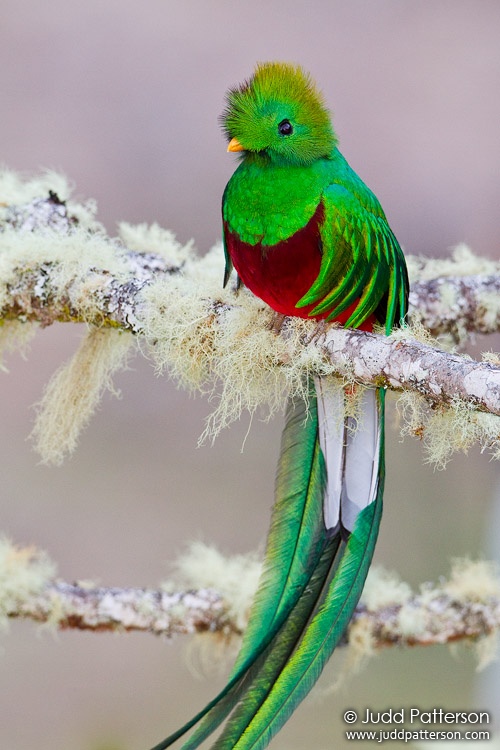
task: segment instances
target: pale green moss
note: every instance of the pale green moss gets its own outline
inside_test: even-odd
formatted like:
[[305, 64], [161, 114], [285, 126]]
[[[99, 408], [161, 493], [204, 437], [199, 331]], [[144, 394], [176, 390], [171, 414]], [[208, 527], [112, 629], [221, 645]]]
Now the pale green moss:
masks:
[[[248, 618], [249, 609], [256, 591], [261, 571], [261, 562], [259, 556], [255, 553], [237, 555], [226, 557], [214, 547], [200, 542], [192, 542], [186, 552], [177, 559], [174, 566], [174, 578], [176, 587], [180, 586], [185, 589], [197, 588], [204, 588], [213, 589], [220, 593], [227, 603], [229, 617], [239, 630], [244, 631]], [[172, 587], [172, 581], [162, 585], [169, 591]]]
[[406, 259], [411, 283], [447, 276], [463, 276], [498, 273], [500, 269], [500, 262], [475, 255], [465, 243], [461, 243], [452, 250], [450, 257], [437, 259], [418, 256], [407, 255]]
[[487, 603], [491, 598], [500, 599], [500, 582], [498, 565], [494, 562], [483, 560], [472, 560], [465, 558], [458, 558], [452, 561], [452, 567], [450, 577], [443, 587], [447, 594], [456, 601], [461, 603], [474, 602]]
[[75, 450], [80, 432], [86, 426], [98, 404], [104, 391], [108, 390], [117, 395], [112, 380], [113, 374], [125, 367], [135, 343], [134, 337], [128, 333], [107, 329], [89, 329], [78, 350], [71, 360], [57, 371], [49, 383], [39, 407], [36, 423], [32, 434], [35, 440], [37, 449], [44, 463], [60, 464], [65, 456]]
[[4, 363], [4, 358], [6, 354], [16, 351], [20, 352], [22, 356], [26, 355], [28, 345], [36, 330], [35, 326], [31, 324], [27, 324], [17, 320], [2, 321], [0, 328], [0, 370], [8, 371]]
[[[124, 281], [129, 277], [130, 271], [125, 258], [119, 254], [111, 241], [101, 234], [91, 234], [83, 228], [79, 228], [66, 235], [59, 234], [53, 231], [37, 232], [20, 232], [13, 229], [6, 229], [1, 233], [0, 274], [0, 308], [9, 304], [10, 294], [9, 286], [15, 285], [22, 273], [36, 269], [42, 264], [50, 264], [50, 287], [52, 293], [62, 295], [70, 284], [92, 284], [88, 269], [94, 268], [112, 273], [115, 277]], [[99, 312], [96, 304], [95, 309]]]
[[[452, 561], [452, 568], [450, 577], [443, 587], [445, 592], [454, 600], [465, 605], [473, 603], [484, 604], [500, 599], [500, 582], [498, 565], [493, 561], [479, 560], [473, 561], [466, 558], [459, 558]], [[477, 658], [477, 669], [479, 672], [498, 658], [498, 632], [494, 630], [491, 634], [477, 640], [472, 644]]]
[[180, 244], [171, 230], [162, 228], [156, 223], [149, 225], [145, 223], [134, 225], [122, 221], [119, 225], [119, 236], [129, 250], [140, 252], [153, 253], [160, 256], [169, 262], [175, 267], [181, 265], [193, 257], [193, 243], [189, 242], [186, 246]]
[[42, 591], [44, 587], [55, 575], [55, 567], [45, 553], [38, 551], [31, 547], [25, 548], [16, 547], [4, 538], [0, 538], [0, 627], [6, 628], [9, 614], [17, 612], [20, 604], [29, 600]]
[[361, 601], [368, 609], [372, 611], [389, 606], [403, 604], [412, 594], [411, 588], [407, 583], [403, 582], [395, 572], [388, 571], [379, 566], [372, 566], [369, 571], [363, 590]]
[[0, 171], [0, 203], [4, 211], [7, 206], [24, 204], [48, 194], [50, 190], [55, 192], [61, 200], [65, 201], [70, 197], [72, 190], [69, 182], [65, 176], [52, 170], [46, 170], [37, 175], [27, 175], [2, 167]]
[[402, 435], [412, 435], [423, 439], [427, 461], [440, 469], [444, 468], [455, 452], [467, 453], [474, 444], [479, 444], [481, 451], [489, 451], [494, 459], [500, 459], [500, 417], [475, 410], [473, 406], [457, 398], [445, 407], [432, 409], [422, 395], [408, 391], [399, 396], [397, 407], [403, 419]]

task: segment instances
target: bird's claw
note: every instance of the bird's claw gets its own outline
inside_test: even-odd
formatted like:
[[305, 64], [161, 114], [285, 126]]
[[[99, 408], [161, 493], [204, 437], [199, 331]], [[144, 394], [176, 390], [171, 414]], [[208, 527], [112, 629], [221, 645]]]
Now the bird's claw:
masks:
[[286, 317], [284, 314], [273, 311], [271, 319], [269, 324], [269, 328], [275, 335], [279, 335], [281, 333]]
[[332, 326], [336, 326], [337, 324], [326, 319], [322, 319], [315, 322], [315, 326], [313, 330], [307, 339], [305, 344], [319, 343], [320, 339], [325, 336], [327, 332]]

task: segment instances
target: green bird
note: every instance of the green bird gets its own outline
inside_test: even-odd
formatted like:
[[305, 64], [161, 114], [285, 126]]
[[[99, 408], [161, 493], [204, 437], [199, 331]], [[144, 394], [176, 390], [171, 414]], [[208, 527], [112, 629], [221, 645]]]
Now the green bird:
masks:
[[[163, 750], [197, 724], [182, 750], [193, 750], [227, 719], [213, 747], [219, 750], [262, 750], [309, 692], [344, 634], [360, 596], [375, 547], [382, 510], [384, 475], [384, 390], [360, 388], [357, 420], [346, 415], [346, 394], [319, 376], [309, 382], [309, 403], [295, 399], [288, 406], [275, 487], [275, 501], [262, 574], [239, 655], [226, 687], [194, 718], [153, 749]], [[350, 167], [337, 148], [337, 141], [324, 100], [307, 74], [298, 66], [275, 62], [258, 65], [251, 79], [229, 91], [222, 123], [229, 142], [228, 151], [240, 153], [241, 161], [223, 193], [222, 210], [227, 283], [234, 267], [242, 283], [279, 314], [327, 321], [371, 332], [375, 323], [382, 324], [387, 334], [404, 319], [407, 309], [408, 283], [405, 259], [377, 198]]]

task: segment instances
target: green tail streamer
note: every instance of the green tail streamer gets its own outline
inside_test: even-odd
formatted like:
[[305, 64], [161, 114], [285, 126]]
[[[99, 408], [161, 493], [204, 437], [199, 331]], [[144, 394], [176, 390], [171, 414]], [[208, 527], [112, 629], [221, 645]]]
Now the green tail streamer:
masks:
[[165, 750], [202, 720], [206, 719], [182, 748], [193, 748], [218, 727], [234, 707], [251, 681], [256, 662], [263, 656], [305, 590], [322, 554], [326, 542], [322, 516], [322, 507], [325, 482], [325, 465], [317, 440], [317, 412], [313, 386], [311, 384], [308, 404], [301, 399], [289, 402], [282, 439], [275, 491], [275, 501], [262, 574], [239, 655], [227, 685], [205, 708], [179, 729], [151, 750]]

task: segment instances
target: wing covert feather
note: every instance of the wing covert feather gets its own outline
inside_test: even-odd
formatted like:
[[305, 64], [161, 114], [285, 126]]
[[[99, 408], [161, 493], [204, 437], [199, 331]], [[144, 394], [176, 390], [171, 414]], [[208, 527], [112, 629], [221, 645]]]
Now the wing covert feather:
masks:
[[[331, 184], [324, 192], [322, 200], [324, 204], [324, 219], [320, 229], [322, 260], [318, 277], [296, 306], [300, 307], [315, 304], [310, 314], [314, 316], [328, 312], [328, 319], [333, 320], [358, 298], [359, 302], [345, 325], [357, 328], [374, 312], [389, 330], [400, 321], [406, 311], [407, 279], [402, 251], [376, 199], [371, 195], [369, 201], [338, 184]], [[387, 301], [386, 307], [381, 304], [385, 297]]]

